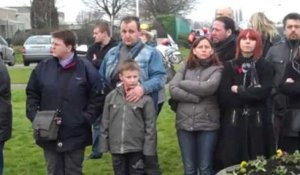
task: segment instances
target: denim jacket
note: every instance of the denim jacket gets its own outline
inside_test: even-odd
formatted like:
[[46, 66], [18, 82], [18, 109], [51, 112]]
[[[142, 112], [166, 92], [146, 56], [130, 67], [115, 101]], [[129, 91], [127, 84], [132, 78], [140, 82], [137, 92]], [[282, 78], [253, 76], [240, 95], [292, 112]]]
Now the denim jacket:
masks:
[[[163, 65], [161, 57], [159, 53], [155, 48], [145, 45], [140, 51], [134, 59], [140, 67], [141, 71], [141, 83], [144, 90], [145, 94], [149, 94], [154, 92], [158, 92], [166, 83], [166, 74], [165, 69]], [[101, 82], [103, 90], [108, 87], [111, 87], [112, 81], [111, 79], [116, 68], [118, 64], [120, 51], [123, 44], [121, 42], [115, 47], [114, 47], [106, 54], [99, 70], [99, 73], [101, 77]], [[139, 40], [131, 50], [130, 49], [129, 55], [136, 55], [133, 53], [137, 52], [143, 43]]]

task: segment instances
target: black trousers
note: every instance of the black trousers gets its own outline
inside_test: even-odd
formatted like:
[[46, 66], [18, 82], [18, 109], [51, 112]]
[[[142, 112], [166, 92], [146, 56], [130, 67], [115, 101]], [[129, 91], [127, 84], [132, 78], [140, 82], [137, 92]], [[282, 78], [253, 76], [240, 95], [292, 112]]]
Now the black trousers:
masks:
[[117, 154], [112, 154], [112, 162], [115, 175], [144, 175], [144, 165], [143, 156], [142, 152], [133, 152], [135, 153]]
[[84, 157], [84, 149], [80, 149], [68, 152], [57, 152], [52, 150], [44, 149], [44, 156], [46, 160], [47, 168], [48, 175], [82, 175], [82, 165]]
[[160, 175], [162, 174], [160, 170], [158, 158], [157, 154], [153, 156], [144, 156], [145, 168], [145, 175]]
[[300, 133], [299, 131], [298, 137], [281, 136], [279, 138], [278, 148], [282, 149], [282, 150], [287, 152], [291, 154], [295, 152], [295, 151], [300, 149]]

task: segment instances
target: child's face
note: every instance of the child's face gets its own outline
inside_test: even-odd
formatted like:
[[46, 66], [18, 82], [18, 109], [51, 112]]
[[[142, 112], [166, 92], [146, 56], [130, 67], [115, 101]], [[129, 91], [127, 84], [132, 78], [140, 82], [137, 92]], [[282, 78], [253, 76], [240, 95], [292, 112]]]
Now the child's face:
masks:
[[137, 86], [139, 82], [139, 71], [135, 70], [126, 70], [119, 74], [120, 79], [122, 82], [125, 88], [125, 90], [131, 89]]

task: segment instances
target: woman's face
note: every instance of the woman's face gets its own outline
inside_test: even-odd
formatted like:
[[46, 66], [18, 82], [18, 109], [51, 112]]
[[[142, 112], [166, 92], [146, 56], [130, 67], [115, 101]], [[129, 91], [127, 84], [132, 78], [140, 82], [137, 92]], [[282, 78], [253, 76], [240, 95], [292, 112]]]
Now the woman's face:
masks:
[[212, 47], [209, 42], [205, 39], [203, 41], [202, 39], [194, 49], [193, 47], [193, 54], [199, 59], [206, 59], [210, 57], [214, 52]]
[[240, 42], [240, 46], [242, 54], [246, 54], [253, 53], [256, 46], [256, 40], [253, 38], [249, 37], [249, 33], [245, 36], [247, 37], [241, 38]]

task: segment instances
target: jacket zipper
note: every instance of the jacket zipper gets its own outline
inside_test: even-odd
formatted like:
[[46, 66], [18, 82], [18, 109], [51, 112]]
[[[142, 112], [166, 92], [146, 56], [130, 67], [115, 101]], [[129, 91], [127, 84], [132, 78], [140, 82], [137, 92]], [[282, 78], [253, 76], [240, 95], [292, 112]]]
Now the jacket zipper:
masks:
[[262, 124], [261, 123], [261, 120], [260, 113], [258, 110], [256, 113], [258, 125]]
[[122, 122], [121, 137], [121, 153], [124, 153], [124, 136], [125, 122], [125, 111], [126, 107], [124, 103], [123, 109]]
[[236, 110], [233, 110], [232, 113], [232, 124], [235, 124], [236, 120]]

